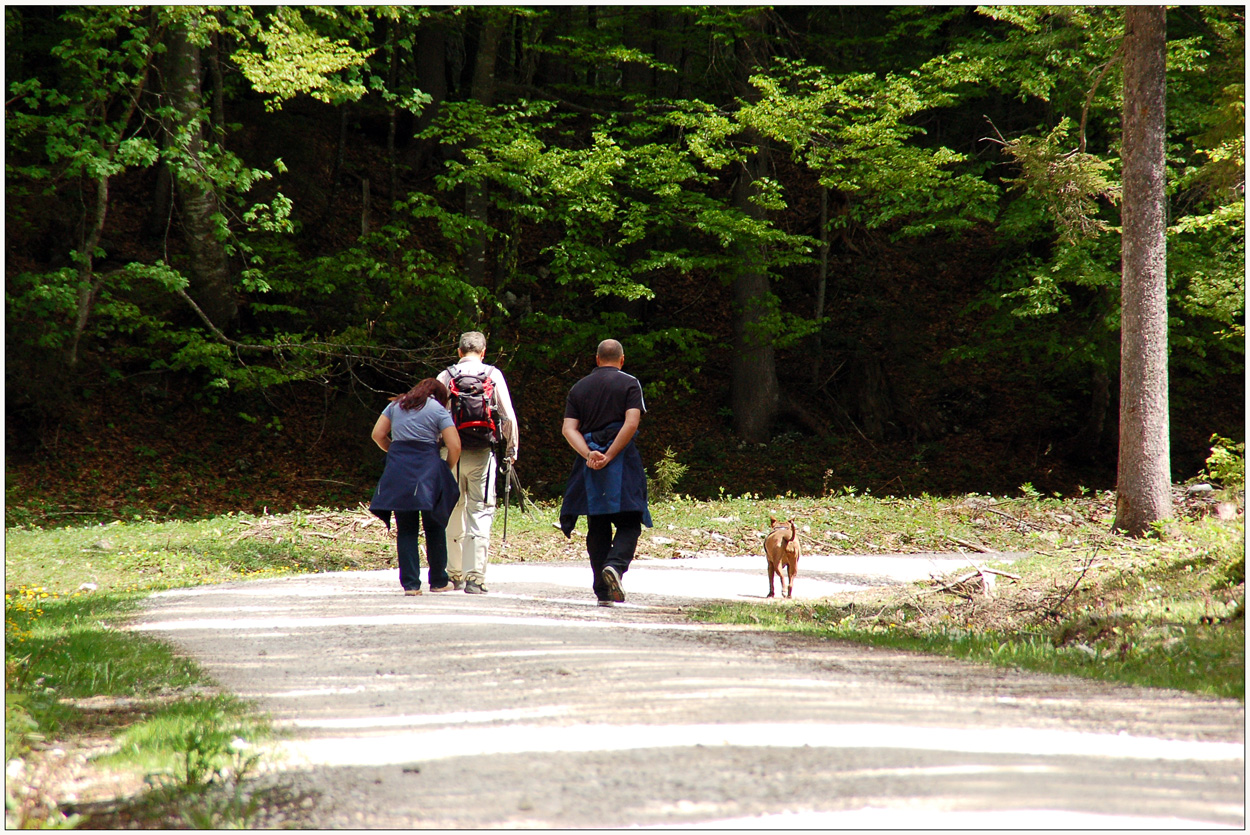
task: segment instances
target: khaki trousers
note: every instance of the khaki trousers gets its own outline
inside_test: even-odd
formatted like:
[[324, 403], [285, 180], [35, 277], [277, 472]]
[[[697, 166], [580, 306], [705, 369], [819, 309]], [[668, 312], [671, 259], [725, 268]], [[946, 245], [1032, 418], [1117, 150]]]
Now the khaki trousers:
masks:
[[458, 482], [460, 497], [447, 524], [446, 535], [448, 557], [447, 572], [453, 582], [473, 580], [477, 584], [484, 584], [487, 564], [490, 534], [495, 508], [496, 475], [494, 453], [489, 449], [463, 449], [458, 465]]

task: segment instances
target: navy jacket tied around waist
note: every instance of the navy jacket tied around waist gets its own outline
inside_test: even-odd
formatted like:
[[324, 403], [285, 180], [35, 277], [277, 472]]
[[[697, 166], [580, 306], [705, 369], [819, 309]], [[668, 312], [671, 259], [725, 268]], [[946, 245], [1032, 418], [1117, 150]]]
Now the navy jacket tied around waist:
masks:
[[387, 453], [385, 466], [371, 502], [370, 510], [385, 522], [389, 530], [391, 513], [395, 511], [430, 511], [438, 526], [445, 527], [459, 497], [459, 490], [455, 479], [446, 463], [439, 455], [437, 444], [412, 441], [393, 441]]
[[[561, 530], [569, 537], [580, 515], [605, 515], [632, 511], [641, 513], [643, 524], [651, 528], [652, 521], [647, 504], [646, 474], [637, 448], [632, 439], [614, 460], [601, 470], [592, 470], [579, 455], [569, 477], [560, 513]], [[590, 450], [604, 452], [609, 448], [623, 424], [619, 422], [592, 433], [583, 433]]]

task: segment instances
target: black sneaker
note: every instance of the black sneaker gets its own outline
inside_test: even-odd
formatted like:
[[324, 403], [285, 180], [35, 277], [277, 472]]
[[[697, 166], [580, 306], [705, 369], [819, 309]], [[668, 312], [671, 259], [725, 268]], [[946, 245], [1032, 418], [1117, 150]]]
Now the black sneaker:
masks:
[[488, 593], [488, 589], [483, 585], [472, 580], [465, 581], [464, 591], [468, 594], [483, 594]]
[[619, 602], [625, 602], [625, 596], [621, 585], [620, 576], [613, 566], [605, 566], [601, 573], [601, 577], [609, 589], [612, 601]]

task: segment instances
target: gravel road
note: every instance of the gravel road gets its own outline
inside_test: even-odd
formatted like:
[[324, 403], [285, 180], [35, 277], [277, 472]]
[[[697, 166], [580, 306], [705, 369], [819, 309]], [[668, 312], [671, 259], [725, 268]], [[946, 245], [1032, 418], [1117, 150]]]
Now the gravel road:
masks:
[[[285, 732], [267, 781], [280, 781], [308, 799], [261, 822], [310, 828], [667, 827], [760, 828], [1244, 828], [1244, 707], [1240, 702], [1010, 671], [938, 658], [688, 622], [681, 609], [707, 599], [758, 599], [767, 590], [761, 556], [637, 561], [624, 580], [628, 603], [610, 609], [594, 606], [588, 563], [492, 565], [488, 595], [443, 594], [403, 597], [394, 571], [333, 573], [156, 593], [133, 627], [169, 641], [200, 662], [223, 687], [259, 704]], [[957, 569], [967, 557], [936, 555], [804, 557], [795, 597], [817, 597], [845, 589], [910, 580]]]

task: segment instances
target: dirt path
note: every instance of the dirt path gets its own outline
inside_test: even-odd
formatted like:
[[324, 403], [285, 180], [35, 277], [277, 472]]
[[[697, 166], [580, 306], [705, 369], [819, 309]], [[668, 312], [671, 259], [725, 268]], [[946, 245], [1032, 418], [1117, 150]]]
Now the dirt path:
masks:
[[[806, 828], [1170, 828], [1244, 825], [1244, 706], [1237, 702], [1007, 671], [942, 659], [689, 623], [679, 611], [699, 599], [759, 596], [766, 585], [758, 558], [638, 562], [624, 580], [629, 602], [611, 609], [594, 606], [587, 564], [492, 565], [489, 595], [442, 594], [403, 598], [394, 572], [353, 572], [205, 587], [157, 594], [135, 627], [182, 646], [228, 689], [258, 702], [289, 735], [281, 744], [281, 780], [314, 797], [296, 816], [266, 821], [316, 828], [411, 828], [692, 826]], [[905, 557], [806, 557], [795, 595], [816, 597], [838, 587], [897, 581], [955, 567], [956, 554]]]

